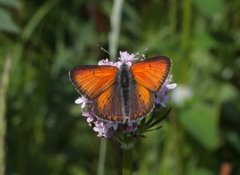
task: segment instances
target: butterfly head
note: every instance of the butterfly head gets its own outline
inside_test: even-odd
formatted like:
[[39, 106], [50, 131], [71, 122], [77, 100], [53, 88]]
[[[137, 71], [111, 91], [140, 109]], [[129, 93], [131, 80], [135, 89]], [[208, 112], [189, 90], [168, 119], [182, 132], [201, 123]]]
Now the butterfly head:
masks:
[[120, 67], [120, 70], [129, 70], [129, 69], [131, 66], [131, 64], [130, 64], [126, 62], [127, 63], [123, 62]]

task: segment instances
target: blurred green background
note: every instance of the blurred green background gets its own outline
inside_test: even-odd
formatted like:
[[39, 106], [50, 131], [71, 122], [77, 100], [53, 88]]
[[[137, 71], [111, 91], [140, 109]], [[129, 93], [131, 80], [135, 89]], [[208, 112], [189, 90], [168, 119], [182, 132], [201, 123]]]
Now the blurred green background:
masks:
[[[95, 1], [91, 0], [38, 0], [34, 1], [20, 0], [0, 0], [0, 160], [0, 173], [10, 175], [97, 175], [98, 159], [100, 140], [80, 115], [80, 106], [73, 103], [78, 95], [69, 81], [68, 71], [77, 65], [96, 64], [98, 60], [110, 57], [98, 47], [108, 48], [108, 39], [110, 28], [110, 20], [113, 2], [108, 0]], [[147, 56], [164, 55], [169, 57], [173, 60], [172, 72], [174, 81], [179, 85], [173, 92], [169, 106], [173, 107], [171, 114], [163, 123], [163, 129], [147, 133], [145, 138], [140, 140], [134, 150], [134, 175], [240, 175], [240, 31], [240, 0], [153, 0], [149, 1], [139, 0], [129, 0], [124, 2], [118, 50], [133, 53], [138, 52]], [[115, 142], [108, 142], [105, 175], [121, 175], [121, 150]]]

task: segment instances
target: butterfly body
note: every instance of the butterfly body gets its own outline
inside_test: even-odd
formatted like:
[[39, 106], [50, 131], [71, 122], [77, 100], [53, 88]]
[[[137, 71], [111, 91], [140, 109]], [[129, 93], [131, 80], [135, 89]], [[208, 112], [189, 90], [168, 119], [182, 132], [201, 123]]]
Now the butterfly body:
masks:
[[152, 58], [142, 61], [135, 62], [130, 66], [124, 63], [118, 68], [114, 66], [105, 65], [97, 66], [80, 66], [70, 71], [70, 78], [78, 91], [87, 98], [93, 101], [93, 111], [96, 117], [105, 120], [117, 122], [124, 122], [130, 120], [135, 120], [148, 114], [154, 107], [155, 92], [157, 92], [164, 82], [169, 72], [171, 62], [169, 58], [161, 56]]
[[119, 72], [119, 76], [117, 84], [118, 84], [119, 88], [119, 89], [121, 96], [122, 109], [123, 117], [127, 119], [128, 117], [129, 119], [129, 106], [130, 94], [130, 90], [132, 87], [133, 80], [131, 74], [127, 65], [125, 64], [123, 64], [120, 69]]

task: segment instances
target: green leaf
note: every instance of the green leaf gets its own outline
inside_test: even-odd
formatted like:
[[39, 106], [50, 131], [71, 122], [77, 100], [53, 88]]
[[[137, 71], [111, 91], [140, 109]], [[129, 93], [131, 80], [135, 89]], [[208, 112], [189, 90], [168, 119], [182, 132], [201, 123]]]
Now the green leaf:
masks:
[[220, 88], [219, 89], [219, 98], [222, 102], [227, 101], [232, 99], [237, 98], [238, 94], [238, 92], [237, 88], [236, 88], [232, 85], [229, 83], [222, 83]]
[[208, 16], [211, 17], [214, 15], [216, 15], [222, 13], [224, 9], [225, 5], [224, 6], [224, 1], [222, 0], [193, 0], [193, 2], [198, 10], [203, 13], [203, 14]]
[[191, 163], [188, 163], [187, 167], [187, 171], [186, 174], [189, 175], [213, 175], [214, 173], [207, 169], [203, 167], [198, 167], [194, 164], [196, 163], [189, 162]]
[[1, 30], [13, 33], [19, 33], [20, 29], [17, 25], [12, 19], [12, 18], [9, 13], [5, 10], [1, 8], [0, 9], [0, 32]]
[[0, 0], [0, 5], [1, 5], [14, 8], [20, 8], [20, 1], [18, 0]]
[[196, 103], [191, 106], [190, 106], [181, 113], [180, 117], [180, 121], [187, 131], [197, 140], [205, 147], [210, 150], [214, 149], [218, 146], [219, 142], [219, 136], [218, 121], [216, 115], [215, 108], [210, 105], [203, 103]]

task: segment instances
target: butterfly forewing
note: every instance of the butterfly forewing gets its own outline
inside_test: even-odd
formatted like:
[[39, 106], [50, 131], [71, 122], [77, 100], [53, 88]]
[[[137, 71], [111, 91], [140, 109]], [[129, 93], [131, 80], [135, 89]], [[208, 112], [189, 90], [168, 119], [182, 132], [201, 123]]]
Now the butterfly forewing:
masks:
[[116, 67], [112, 66], [97, 66], [93, 65], [91, 66], [81, 66], [77, 67], [70, 71], [70, 78], [73, 83], [78, 91], [83, 95], [90, 99], [94, 99], [95, 98], [116, 82], [116, 77], [118, 69]]
[[170, 66], [171, 66], [171, 62], [169, 58], [162, 56], [157, 56], [159, 57], [154, 57], [146, 60], [137, 62], [135, 63], [131, 66], [131, 70], [133, 77], [136, 82], [137, 83], [143, 86], [151, 91], [156, 92], [162, 85], [166, 79], [169, 72]]

